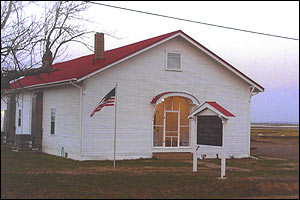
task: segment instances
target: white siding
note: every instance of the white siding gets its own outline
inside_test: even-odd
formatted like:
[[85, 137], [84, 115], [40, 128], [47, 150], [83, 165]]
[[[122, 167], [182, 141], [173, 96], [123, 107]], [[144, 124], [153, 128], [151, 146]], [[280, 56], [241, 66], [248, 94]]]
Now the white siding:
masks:
[[[16, 107], [16, 134], [31, 134], [31, 108], [32, 100], [31, 102], [32, 97], [32, 93], [31, 92], [27, 92], [25, 93], [20, 93], [16, 101], [17, 102]], [[18, 124], [19, 110], [21, 110], [21, 125], [19, 128]]]
[[[45, 89], [43, 93], [43, 139], [42, 150], [43, 152], [60, 156], [62, 147], [64, 147], [64, 152], [68, 152], [68, 157], [75, 159], [80, 159], [80, 150], [81, 146], [80, 141], [80, 126], [79, 115], [80, 117], [79, 100], [80, 96], [79, 94], [79, 90], [73, 86], [69, 85], [67, 86], [62, 86], [50, 88]], [[53, 135], [50, 134], [51, 120], [51, 108], [56, 108], [55, 134]]]
[[3, 131], [4, 119], [4, 111], [7, 110], [7, 96], [5, 95], [1, 95], [1, 131]]
[[[31, 113], [31, 98], [30, 93], [26, 92], [27, 93], [20, 93], [16, 95], [16, 113], [15, 118], [16, 116], [15, 122], [16, 130], [16, 134], [30, 134], [30, 128], [31, 119], [30, 121]], [[2, 98], [4, 98], [4, 102], [1, 98], [1, 111], [3, 110], [7, 110], [7, 95], [2, 95]], [[22, 112], [21, 125], [19, 128], [18, 124], [19, 110], [23, 111]], [[3, 123], [2, 114], [1, 116], [1, 131], [3, 127]]]
[[[118, 89], [117, 93], [118, 103], [117, 130], [117, 159], [127, 159], [139, 157], [151, 157], [153, 149], [152, 146], [152, 118], [154, 110], [154, 106], [150, 104], [153, 97], [160, 93], [170, 91], [177, 91], [186, 92], [193, 95], [202, 103], [205, 101], [215, 101], [219, 103], [235, 115], [237, 116], [229, 120], [226, 126], [225, 143], [225, 149], [229, 154], [233, 154], [237, 157], [247, 156], [250, 150], [249, 145], [249, 137], [248, 132], [250, 124], [249, 111], [250, 107], [249, 98], [249, 85], [211, 58], [180, 38], [176, 38], [169, 41], [89, 78], [84, 91], [83, 124], [83, 146], [84, 159], [112, 159], [113, 153], [114, 107], [105, 107], [90, 119], [89, 115], [96, 105], [114, 86], [116, 81], [118, 81]], [[165, 70], [166, 51], [178, 51], [182, 53], [182, 72], [170, 71]], [[214, 156], [218, 149], [206, 147], [208, 148], [200, 148], [199, 154], [205, 153]], [[195, 135], [193, 135], [192, 142], [195, 142]], [[195, 127], [191, 127], [194, 134], [195, 132]]]
[[[31, 93], [29, 92], [25, 92], [27, 93], [20, 93], [16, 95], [16, 117], [15, 121], [16, 129], [16, 134], [30, 134], [31, 132]], [[1, 102], [1, 111], [7, 110], [7, 99], [8, 99], [7, 95], [2, 95]], [[23, 111], [22, 112], [22, 117], [21, 125], [19, 128], [18, 125], [19, 110]], [[3, 117], [1, 114], [1, 130], [3, 130]]]
[[214, 116], [218, 115], [218, 114], [214, 112], [207, 108], [205, 108], [205, 109], [201, 111], [198, 115], [210, 116]]
[[[115, 86], [115, 82], [118, 81], [117, 96], [118, 105], [117, 122], [117, 159], [151, 158], [153, 152], [161, 151], [152, 147], [152, 120], [155, 106], [150, 104], [152, 98], [161, 93], [171, 91], [186, 92], [196, 97], [201, 104], [206, 101], [215, 101], [224, 107], [236, 116], [228, 120], [225, 127], [224, 145], [226, 153], [238, 157], [250, 156], [250, 116], [249, 85], [217, 62], [181, 38], [177, 37], [169, 41], [95, 75], [87, 79], [83, 85], [83, 89], [82, 138], [82, 152], [81, 148], [80, 123], [80, 90], [72, 85], [61, 86], [43, 89], [43, 141], [42, 148], [43, 152], [60, 156], [62, 147], [70, 158], [80, 160], [93, 159], [97, 160], [113, 159], [114, 117], [114, 107], [105, 107], [91, 118], [90, 114], [101, 99]], [[31, 106], [33, 90], [25, 94], [19, 98], [19, 104], [16, 109], [16, 119], [18, 115], [18, 110], [23, 109], [22, 127], [16, 129], [17, 134], [27, 134], [31, 132]], [[181, 52], [182, 71], [166, 71], [166, 55], [167, 51]], [[196, 142], [196, 126], [195, 121], [191, 121], [191, 144], [190, 148], [175, 149], [174, 151], [180, 151], [191, 152], [193, 146]], [[199, 150], [198, 154], [205, 154], [209, 157], [215, 157], [220, 148], [202, 146]], [[50, 126], [51, 108], [56, 108], [55, 135], [50, 135]], [[1, 101], [1, 110], [6, 110], [6, 104]], [[1, 117], [1, 129], [3, 123]], [[170, 151], [169, 148], [162, 151]]]

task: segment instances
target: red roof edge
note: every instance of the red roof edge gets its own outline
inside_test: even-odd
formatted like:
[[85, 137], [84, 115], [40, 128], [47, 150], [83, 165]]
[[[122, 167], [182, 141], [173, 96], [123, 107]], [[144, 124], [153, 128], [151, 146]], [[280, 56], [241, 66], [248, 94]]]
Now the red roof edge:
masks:
[[235, 117], [235, 115], [234, 115], [230, 112], [217, 103], [215, 102], [210, 101], [208, 102], [209, 101], [204, 102], [210, 105], [219, 111], [223, 114], [228, 117]]

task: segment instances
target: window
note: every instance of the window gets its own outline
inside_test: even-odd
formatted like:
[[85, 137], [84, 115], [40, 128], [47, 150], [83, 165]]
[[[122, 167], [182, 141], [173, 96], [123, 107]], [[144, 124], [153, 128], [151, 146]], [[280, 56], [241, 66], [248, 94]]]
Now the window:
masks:
[[55, 132], [55, 121], [56, 109], [52, 108], [51, 111], [51, 129], [50, 133], [53, 135]]
[[19, 110], [18, 115], [18, 127], [22, 126], [21, 125], [21, 110]]
[[167, 52], [166, 59], [167, 60], [166, 65], [166, 70], [171, 70], [180, 71], [182, 70], [181, 65], [181, 53], [177, 52]]

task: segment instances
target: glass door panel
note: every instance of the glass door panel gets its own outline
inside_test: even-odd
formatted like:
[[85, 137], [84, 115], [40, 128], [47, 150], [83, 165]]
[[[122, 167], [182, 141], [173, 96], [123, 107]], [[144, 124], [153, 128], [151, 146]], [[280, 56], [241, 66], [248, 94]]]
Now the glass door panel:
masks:
[[165, 143], [165, 147], [178, 147], [178, 136], [166, 136]]
[[178, 131], [178, 112], [166, 112], [166, 131]]
[[174, 98], [173, 96], [173, 106], [172, 110], [177, 111], [179, 110], [180, 97], [175, 96]]
[[188, 117], [189, 113], [189, 105], [186, 101], [185, 99], [180, 99], [180, 125], [184, 125], [187, 126], [189, 125], [189, 121]]
[[165, 125], [166, 123], [165, 132], [165, 146], [168, 147], [177, 147], [178, 145], [178, 112], [166, 112], [166, 120]]
[[162, 103], [158, 105], [156, 109], [156, 111], [154, 119], [154, 123], [155, 127], [157, 125], [161, 125], [163, 126], [164, 110], [163, 103]]
[[181, 127], [180, 130], [180, 146], [189, 146], [189, 127]]
[[153, 145], [155, 147], [162, 147], [163, 145], [163, 126], [154, 126], [154, 130]]
[[172, 102], [173, 104], [172, 99], [174, 98], [171, 97], [169, 97], [165, 99], [164, 102], [164, 107], [165, 105], [164, 110], [172, 110]]

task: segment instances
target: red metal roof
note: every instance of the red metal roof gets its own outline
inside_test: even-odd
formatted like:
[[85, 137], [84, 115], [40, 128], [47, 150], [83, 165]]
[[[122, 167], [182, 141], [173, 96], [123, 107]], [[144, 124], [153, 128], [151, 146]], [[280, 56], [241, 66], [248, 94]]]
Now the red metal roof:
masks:
[[205, 102], [210, 105], [226, 116], [229, 117], [235, 117], [234, 115], [221, 106], [217, 103], [215, 102]]
[[[178, 33], [184, 34], [187, 37], [218, 58], [247, 79], [256, 84], [262, 88], [264, 88], [258, 84], [238, 70], [216, 55], [210, 51], [202, 45], [190, 37], [180, 30], [172, 32], [128, 45], [118, 48], [110, 50], [104, 52], [105, 60], [97, 60], [94, 64], [93, 62], [94, 54], [74, 59], [69, 61], [58, 63], [53, 65], [53, 68], [60, 70], [56, 71], [49, 74], [41, 74], [38, 76], [33, 76], [25, 77], [19, 80], [19, 81], [23, 87], [31, 86], [35, 85], [55, 82], [73, 79], [78, 79], [83, 77], [91, 73], [101, 69], [113, 63], [133, 54], [150, 46], [158, 42], [168, 38]], [[19, 83], [17, 81], [11, 85], [11, 89], [20, 87]]]
[[[38, 76], [33, 76], [21, 78], [20, 82], [23, 87], [40, 84], [48, 83], [76, 78], [78, 79], [87, 75], [106, 66], [141, 50], [151, 45], [169, 37], [181, 31], [176, 31], [162, 35], [135, 43], [118, 48], [110, 50], [104, 52], [105, 60], [97, 60], [95, 64], [93, 64], [94, 54], [78, 58], [68, 61], [60, 63], [54, 64], [52, 68], [59, 69], [59, 71], [56, 71], [49, 74], [42, 74]], [[11, 88], [18, 88], [20, 87], [18, 83], [11, 85]]]

